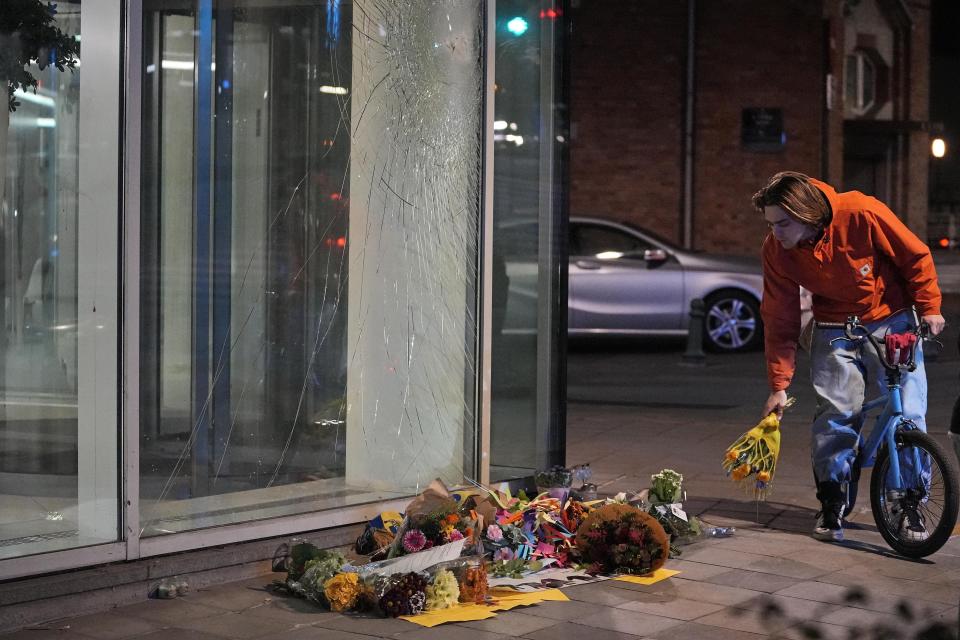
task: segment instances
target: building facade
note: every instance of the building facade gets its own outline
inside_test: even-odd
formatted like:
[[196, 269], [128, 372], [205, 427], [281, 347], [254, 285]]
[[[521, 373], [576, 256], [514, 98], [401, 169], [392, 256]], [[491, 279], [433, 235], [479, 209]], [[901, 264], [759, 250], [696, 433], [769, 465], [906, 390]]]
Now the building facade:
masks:
[[764, 232], [763, 221], [752, 209], [749, 198], [771, 174], [788, 169], [818, 176], [842, 188], [862, 190], [886, 201], [922, 239], [927, 236], [927, 185], [929, 166], [929, 55], [930, 3], [926, 0], [792, 0], [774, 3], [757, 0], [690, 0], [686, 2], [580, 2], [572, 9], [575, 28], [571, 43], [571, 213], [618, 219], [642, 225], [686, 247], [743, 255], [757, 254]]
[[[565, 334], [564, 151], [562, 9], [458, 0], [367, 1], [153, 0], [57, 3], [56, 25], [81, 44], [75, 70], [29, 67], [39, 80], [37, 93], [20, 91], [0, 148], [0, 240], [2, 248], [0, 356], [0, 581], [366, 521], [386, 506], [398, 507], [436, 477], [451, 485], [511, 478], [563, 460], [562, 338]], [[524, 323], [505, 333], [502, 318], [518, 283], [516, 262], [536, 286], [524, 293]], [[512, 246], [511, 279], [498, 246], [518, 223], [531, 234]], [[515, 184], [497, 185], [493, 161], [510, 169]], [[510, 360], [493, 371], [495, 354]]]

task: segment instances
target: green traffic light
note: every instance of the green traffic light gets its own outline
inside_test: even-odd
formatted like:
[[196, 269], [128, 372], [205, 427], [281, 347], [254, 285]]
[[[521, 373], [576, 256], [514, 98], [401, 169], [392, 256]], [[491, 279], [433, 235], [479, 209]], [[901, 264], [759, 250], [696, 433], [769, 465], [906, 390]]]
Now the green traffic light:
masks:
[[507, 24], [507, 28], [514, 36], [519, 36], [526, 32], [528, 28], [528, 23], [523, 17], [513, 17]]

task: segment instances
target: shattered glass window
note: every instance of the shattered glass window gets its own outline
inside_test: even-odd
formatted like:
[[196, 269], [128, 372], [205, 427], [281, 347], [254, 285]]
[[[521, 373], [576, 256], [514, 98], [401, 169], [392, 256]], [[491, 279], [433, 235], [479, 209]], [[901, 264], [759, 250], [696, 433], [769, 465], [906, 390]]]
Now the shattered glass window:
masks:
[[141, 525], [146, 536], [408, 496], [438, 477], [453, 485], [475, 475], [478, 224], [480, 207], [483, 13], [481, 1], [432, 0], [276, 2], [147, 0], [144, 5], [140, 447]]

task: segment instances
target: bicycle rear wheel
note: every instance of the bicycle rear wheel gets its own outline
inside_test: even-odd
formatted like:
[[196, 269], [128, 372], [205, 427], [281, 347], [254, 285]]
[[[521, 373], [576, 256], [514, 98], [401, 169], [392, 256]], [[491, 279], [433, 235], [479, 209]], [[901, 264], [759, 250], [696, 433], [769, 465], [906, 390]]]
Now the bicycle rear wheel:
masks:
[[[939, 550], [946, 542], [952, 533], [960, 507], [960, 490], [958, 486], [958, 474], [947, 451], [929, 435], [920, 431], [899, 431], [894, 439], [901, 460], [914, 453], [930, 467], [931, 475], [929, 486], [898, 490], [887, 486], [890, 464], [890, 453], [886, 446], [879, 451], [871, 479], [870, 492], [872, 510], [879, 531], [891, 548], [902, 555], [913, 558], [925, 557]], [[904, 507], [916, 509], [923, 518], [929, 536], [923, 540], [909, 540], [901, 536], [901, 524], [904, 519]], [[908, 480], [907, 484], [922, 485]]]

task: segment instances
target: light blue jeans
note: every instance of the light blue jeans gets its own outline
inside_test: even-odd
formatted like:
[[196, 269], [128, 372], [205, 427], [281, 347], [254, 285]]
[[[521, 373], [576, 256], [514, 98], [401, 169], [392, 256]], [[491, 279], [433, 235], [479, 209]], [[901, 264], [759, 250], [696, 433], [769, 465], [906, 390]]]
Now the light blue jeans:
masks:
[[[851, 469], [863, 424], [863, 417], [859, 413], [865, 398], [870, 399], [887, 394], [886, 374], [873, 347], [866, 341], [853, 342], [845, 339], [830, 343], [835, 339], [844, 335], [843, 329], [816, 327], [811, 345], [811, 377], [817, 396], [817, 408], [812, 429], [811, 454], [814, 474], [817, 482], [845, 482], [850, 479]], [[921, 344], [916, 349], [916, 369], [912, 372], [903, 372], [901, 379], [903, 417], [914, 422], [920, 430], [926, 431], [927, 387]], [[867, 328], [879, 338], [888, 333], [898, 333], [912, 329], [914, 325], [911, 311], [901, 311], [883, 320], [866, 324]], [[903, 468], [904, 476], [908, 476], [908, 470]]]

